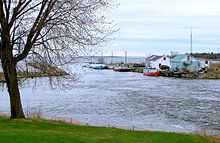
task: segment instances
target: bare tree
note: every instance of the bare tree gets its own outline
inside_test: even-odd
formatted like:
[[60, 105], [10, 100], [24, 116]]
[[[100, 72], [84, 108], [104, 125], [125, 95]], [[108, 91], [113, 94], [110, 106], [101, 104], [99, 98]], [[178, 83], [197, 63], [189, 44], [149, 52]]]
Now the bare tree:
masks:
[[107, 23], [102, 12], [106, 11], [114, 2], [114, 0], [0, 0], [0, 42], [0, 57], [8, 91], [10, 98], [11, 114], [11, 118], [25, 118], [22, 107], [18, 85], [17, 73], [16, 66], [18, 62], [28, 57], [35, 58], [39, 61], [46, 62], [52, 64], [57, 64], [57, 62], [64, 64], [70, 60], [70, 58], [65, 58], [67, 55], [71, 55], [68, 57], [75, 57], [84, 52], [88, 48], [99, 46], [101, 46], [110, 40], [113, 32], [111, 23]]

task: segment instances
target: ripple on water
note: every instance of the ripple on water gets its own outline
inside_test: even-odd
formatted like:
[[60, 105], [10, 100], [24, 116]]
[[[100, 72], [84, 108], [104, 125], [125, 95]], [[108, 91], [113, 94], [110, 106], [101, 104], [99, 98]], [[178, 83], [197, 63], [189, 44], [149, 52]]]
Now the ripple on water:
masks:
[[[26, 83], [21, 90], [24, 107], [36, 107], [41, 108], [43, 113], [53, 116], [54, 115], [67, 117], [71, 117], [77, 120], [87, 123], [103, 125], [111, 124], [117, 126], [135, 126], [136, 128], [153, 130], [168, 131], [191, 132], [197, 129], [206, 128], [216, 130], [220, 132], [220, 80], [187, 80], [171, 78], [157, 77], [147, 77], [137, 73], [120, 73], [107, 70], [102, 71], [86, 69], [74, 70], [82, 74], [81, 82], [75, 83], [76, 82], [70, 83], [70, 88], [63, 90], [64, 89], [51, 90], [48, 84], [46, 84], [46, 78], [40, 78], [38, 84], [34, 90], [32, 80], [27, 80]], [[5, 90], [0, 97], [0, 110], [9, 111], [7, 93]]]

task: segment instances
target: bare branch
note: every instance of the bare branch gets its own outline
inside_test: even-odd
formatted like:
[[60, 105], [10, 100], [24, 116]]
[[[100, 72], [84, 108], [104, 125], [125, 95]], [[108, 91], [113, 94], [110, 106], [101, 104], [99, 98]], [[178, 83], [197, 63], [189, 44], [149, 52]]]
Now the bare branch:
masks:
[[111, 35], [116, 31], [111, 29], [110, 24], [105, 22], [105, 17], [101, 15], [100, 11], [106, 10], [110, 6], [110, 2], [115, 0], [74, 0], [76, 1], [68, 0], [18, 0], [18, 2], [4, 1], [6, 3], [2, 4], [2, 14], [4, 17], [4, 12], [8, 10], [8, 17], [10, 20], [9, 24], [11, 39], [11, 47], [13, 47], [14, 58], [14, 62], [16, 63], [26, 58], [30, 52], [37, 53], [43, 51], [47, 51], [47, 57], [51, 56], [53, 57], [57, 55], [61, 60], [66, 54], [81, 55], [76, 52], [82, 51], [88, 48], [93, 48], [97, 46], [102, 46], [111, 39]]

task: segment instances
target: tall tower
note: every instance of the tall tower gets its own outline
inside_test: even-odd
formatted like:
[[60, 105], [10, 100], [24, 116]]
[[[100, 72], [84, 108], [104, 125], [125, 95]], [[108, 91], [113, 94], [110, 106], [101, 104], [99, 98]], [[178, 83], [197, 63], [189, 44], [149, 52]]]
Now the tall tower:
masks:
[[111, 65], [113, 62], [113, 52], [111, 52]]
[[125, 65], [127, 65], [127, 51], [125, 51]]
[[193, 45], [193, 36], [192, 29], [191, 27], [190, 40], [190, 56], [192, 54], [193, 50], [192, 43]]

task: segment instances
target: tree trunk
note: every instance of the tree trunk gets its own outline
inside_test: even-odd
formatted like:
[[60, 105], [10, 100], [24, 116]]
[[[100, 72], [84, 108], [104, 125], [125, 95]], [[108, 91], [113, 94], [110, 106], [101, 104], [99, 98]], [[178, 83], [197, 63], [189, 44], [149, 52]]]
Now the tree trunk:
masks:
[[3, 70], [6, 83], [7, 86], [10, 99], [11, 113], [11, 118], [25, 118], [25, 115], [24, 115], [20, 97], [20, 91], [19, 93], [18, 83], [16, 66], [17, 62], [14, 61], [13, 52], [13, 45], [11, 40], [10, 27], [6, 19], [5, 19], [1, 17], [1, 34], [0, 56]]
[[11, 113], [11, 118], [25, 118], [25, 115], [24, 115], [22, 106], [20, 96], [20, 92], [19, 92], [17, 76], [16, 65], [13, 61], [13, 59], [7, 58], [6, 59], [2, 59], [2, 65], [6, 82], [10, 99]]

